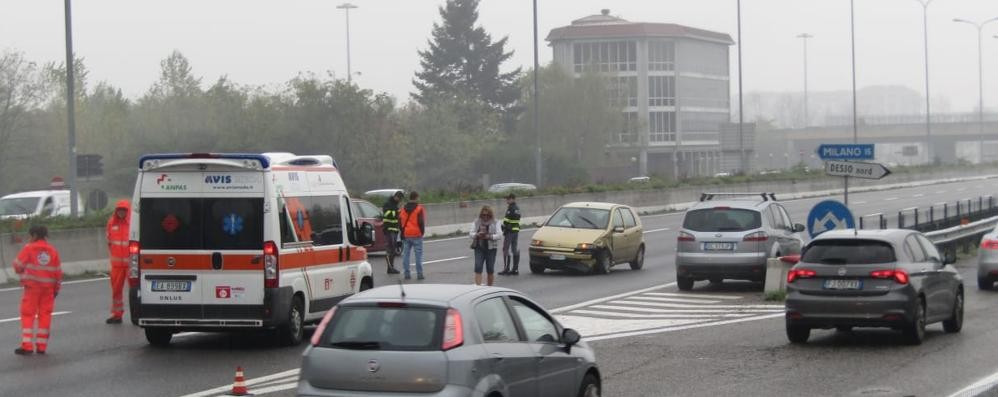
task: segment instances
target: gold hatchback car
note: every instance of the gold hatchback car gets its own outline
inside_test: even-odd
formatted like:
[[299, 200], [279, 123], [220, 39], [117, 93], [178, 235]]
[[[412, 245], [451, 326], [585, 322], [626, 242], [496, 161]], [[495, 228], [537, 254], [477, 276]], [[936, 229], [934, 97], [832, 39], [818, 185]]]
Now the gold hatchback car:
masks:
[[580, 202], [567, 204], [558, 209], [534, 235], [529, 250], [531, 273], [543, 273], [546, 269], [571, 270], [601, 274], [609, 273], [612, 266], [628, 262], [632, 270], [642, 269], [645, 250], [642, 225], [639, 217], [630, 207], [612, 203]]

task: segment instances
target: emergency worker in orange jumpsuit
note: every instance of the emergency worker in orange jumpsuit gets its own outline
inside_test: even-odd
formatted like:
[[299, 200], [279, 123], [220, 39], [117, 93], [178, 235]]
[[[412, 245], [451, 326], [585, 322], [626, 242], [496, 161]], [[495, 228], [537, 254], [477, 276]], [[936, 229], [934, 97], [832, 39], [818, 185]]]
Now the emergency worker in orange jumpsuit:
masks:
[[[34, 226], [29, 231], [31, 241], [22, 249], [13, 263], [14, 271], [19, 275], [24, 291], [21, 304], [22, 341], [21, 346], [14, 351], [18, 355], [26, 355], [34, 353], [45, 354], [50, 336], [51, 323], [54, 300], [59, 292], [63, 276], [58, 252], [46, 240], [49, 231], [43, 226]], [[35, 332], [35, 320], [37, 316], [38, 322], [37, 332]]]
[[112, 294], [111, 317], [106, 320], [106, 324], [121, 324], [124, 311], [123, 287], [129, 271], [129, 248], [130, 204], [129, 200], [122, 200], [117, 203], [114, 212], [107, 224], [106, 231], [111, 265], [110, 280]]

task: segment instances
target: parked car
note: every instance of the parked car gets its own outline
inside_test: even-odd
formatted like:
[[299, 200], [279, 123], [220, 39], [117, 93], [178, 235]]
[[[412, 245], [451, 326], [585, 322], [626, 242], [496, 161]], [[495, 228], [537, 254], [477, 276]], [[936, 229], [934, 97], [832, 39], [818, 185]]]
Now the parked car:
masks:
[[996, 281], [998, 281], [998, 230], [993, 230], [983, 237], [978, 252], [978, 287], [982, 290], [992, 290]]
[[649, 183], [651, 180], [651, 178], [647, 176], [639, 176], [637, 177], [633, 177], [628, 180], [629, 183], [633, 183], [640, 184]]
[[489, 192], [494, 193], [504, 193], [516, 191], [536, 191], [537, 189], [535, 185], [523, 183], [499, 183], [497, 184], [491, 185], [488, 189]]
[[521, 293], [509, 289], [466, 285], [411, 285], [376, 288], [344, 300], [326, 314], [314, 334], [311, 345], [304, 353], [297, 392], [299, 396], [417, 395], [425, 396], [601, 396], [601, 375], [593, 352], [576, 331], [565, 328], [538, 304]]
[[686, 212], [678, 238], [676, 257], [676, 276], [678, 288], [685, 291], [693, 288], [695, 281], [709, 280], [713, 283], [720, 283], [726, 279], [761, 281], [765, 279], [767, 259], [787, 255], [798, 254], [804, 244], [804, 225], [794, 223], [786, 209], [775, 200], [775, 196], [770, 193], [749, 194], [745, 193], [705, 193], [698, 202]]
[[719, 172], [713, 175], [716, 178], [724, 177], [728, 177], [732, 176], [732, 174], [728, 172]]
[[400, 191], [404, 193], [404, 190], [395, 188], [396, 189], [381, 189], [371, 190], [364, 193], [365, 197], [386, 199], [393, 196], [396, 192], [400, 192]]
[[[69, 190], [45, 190], [18, 193], [7, 195], [0, 198], [0, 219], [23, 219], [34, 217], [67, 216], [71, 215], [71, 195]], [[84, 214], [83, 201], [81, 197], [77, 201], [78, 214]]]
[[901, 330], [908, 343], [920, 344], [924, 338], [926, 324], [942, 322], [944, 330], [951, 333], [959, 332], [962, 328], [964, 307], [964, 289], [961, 276], [951, 264], [956, 261], [953, 253], [942, 256], [933, 243], [919, 232], [902, 229], [881, 230], [837, 230], [822, 233], [806, 246], [800, 261], [789, 272], [787, 277], [786, 332], [791, 343], [806, 343], [812, 328], [836, 328], [845, 333], [853, 327], [886, 327]]
[[351, 209], [355, 219], [361, 224], [365, 223], [369, 223], [374, 227], [375, 235], [375, 241], [370, 245], [365, 247], [370, 252], [384, 252], [388, 245], [386, 236], [382, 227], [383, 223], [381, 209], [369, 201], [361, 199], [351, 199]]
[[612, 266], [627, 262], [634, 271], [643, 268], [645, 248], [642, 225], [639, 217], [629, 206], [610, 203], [580, 202], [567, 204], [557, 210], [534, 235], [529, 250], [531, 273], [542, 273], [547, 269], [571, 270], [601, 274], [609, 273]]

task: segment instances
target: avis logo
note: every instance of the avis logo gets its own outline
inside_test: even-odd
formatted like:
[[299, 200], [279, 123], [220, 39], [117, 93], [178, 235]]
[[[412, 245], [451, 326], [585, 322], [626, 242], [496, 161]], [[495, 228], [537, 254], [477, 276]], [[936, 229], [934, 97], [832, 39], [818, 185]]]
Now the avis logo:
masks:
[[232, 176], [214, 175], [209, 175], [205, 177], [204, 183], [209, 184], [232, 184]]

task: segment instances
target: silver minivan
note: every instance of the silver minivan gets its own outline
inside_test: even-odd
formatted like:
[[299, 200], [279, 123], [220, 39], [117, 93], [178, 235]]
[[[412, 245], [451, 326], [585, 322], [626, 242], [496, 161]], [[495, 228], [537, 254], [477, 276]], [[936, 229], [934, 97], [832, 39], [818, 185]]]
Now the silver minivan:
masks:
[[[696, 280], [709, 280], [713, 283], [719, 283], [726, 279], [761, 281], [765, 279], [766, 263], [769, 258], [799, 254], [804, 242], [802, 234], [805, 225], [793, 223], [789, 214], [783, 206], [776, 202], [774, 194], [768, 193], [750, 194], [742, 193], [704, 193], [699, 202], [687, 210], [678, 236], [676, 259], [676, 276], [679, 290], [691, 290]], [[725, 200], [714, 200], [724, 196]]]
[[297, 391], [299, 396], [526, 396], [579, 396], [592, 397], [601, 395], [601, 378], [593, 352], [574, 330], [564, 328], [539, 305], [518, 292], [502, 288], [462, 285], [424, 285], [388, 286], [372, 289], [344, 300], [325, 316], [312, 338], [312, 345], [305, 351]]

